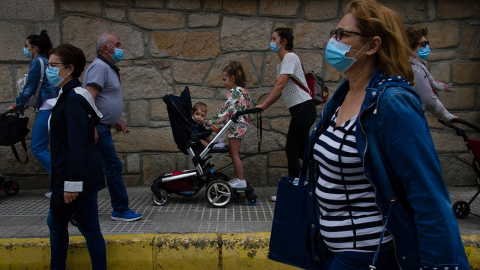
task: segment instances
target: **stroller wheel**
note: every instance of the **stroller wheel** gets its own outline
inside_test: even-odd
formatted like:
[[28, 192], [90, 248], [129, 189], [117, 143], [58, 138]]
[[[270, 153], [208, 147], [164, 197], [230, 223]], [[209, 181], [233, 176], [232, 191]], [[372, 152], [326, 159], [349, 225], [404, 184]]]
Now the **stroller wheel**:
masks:
[[155, 193], [153, 193], [152, 198], [153, 201], [156, 205], [161, 206], [165, 205], [168, 200], [168, 199], [170, 196], [170, 194], [164, 189], [160, 189]]
[[470, 211], [470, 206], [467, 206], [467, 202], [463, 201], [458, 201], [453, 204], [453, 209], [455, 213], [455, 215], [458, 219], [462, 219], [467, 217], [469, 215]]
[[238, 203], [240, 199], [240, 194], [239, 194], [235, 192], [232, 194], [232, 200], [234, 203]]
[[252, 194], [248, 196], [247, 201], [248, 205], [255, 206], [258, 202], [258, 197], [257, 195], [252, 193]]
[[9, 180], [5, 182], [4, 181], [2, 190], [8, 195], [16, 195], [19, 191], [19, 185], [18, 183], [14, 181]]
[[222, 180], [216, 180], [209, 183], [206, 189], [205, 194], [206, 197], [208, 202], [211, 206], [215, 208], [224, 207], [229, 204], [232, 198], [232, 190], [229, 184], [226, 182]]

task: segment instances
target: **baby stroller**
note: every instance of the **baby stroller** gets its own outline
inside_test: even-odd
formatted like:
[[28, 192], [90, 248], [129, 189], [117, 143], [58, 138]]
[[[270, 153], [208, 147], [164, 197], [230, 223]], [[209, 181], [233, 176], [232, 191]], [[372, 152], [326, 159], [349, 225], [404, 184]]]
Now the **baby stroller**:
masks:
[[6, 194], [9, 195], [16, 195], [19, 191], [19, 185], [16, 181], [10, 180], [9, 180], [4, 176], [0, 172], [0, 195]]
[[[467, 202], [463, 201], [458, 201], [453, 204], [453, 207], [456, 217], [460, 219], [465, 218], [469, 215], [470, 211], [470, 206], [475, 199], [480, 193], [480, 140], [474, 139], [469, 139], [465, 131], [457, 126], [453, 125], [447, 125], [443, 120], [437, 120], [443, 124], [447, 127], [455, 130], [457, 135], [462, 137], [469, 151], [472, 155], [473, 159], [472, 167], [477, 177], [477, 191], [473, 197]], [[466, 121], [459, 119], [454, 119], [450, 122], [461, 124], [468, 127], [480, 132], [480, 127], [474, 125]]]
[[193, 127], [194, 123], [191, 115], [192, 105], [188, 87], [186, 87], [179, 97], [172, 95], [168, 95], [163, 98], [167, 108], [173, 134], [174, 140], [179, 150], [190, 157], [196, 169], [185, 170], [163, 175], [154, 180], [150, 190], [153, 192], [152, 199], [155, 204], [160, 206], [165, 205], [172, 193], [183, 196], [189, 197], [198, 193], [204, 185], [206, 185], [205, 196], [209, 204], [215, 208], [227, 206], [232, 200], [239, 200], [240, 194], [244, 193], [247, 199], [248, 205], [257, 205], [258, 199], [253, 188], [249, 187], [238, 189], [232, 189], [228, 183], [229, 177], [222, 173], [217, 172], [213, 169], [214, 165], [208, 162], [211, 157], [206, 155], [210, 153], [224, 153], [229, 151], [229, 147], [218, 148], [214, 147], [222, 135], [226, 132], [230, 125], [234, 124], [241, 115], [259, 112], [258, 108], [244, 110], [236, 112], [227, 123], [214, 137], [205, 148], [198, 138], [210, 135], [212, 131], [203, 132], [199, 134], [193, 132]]

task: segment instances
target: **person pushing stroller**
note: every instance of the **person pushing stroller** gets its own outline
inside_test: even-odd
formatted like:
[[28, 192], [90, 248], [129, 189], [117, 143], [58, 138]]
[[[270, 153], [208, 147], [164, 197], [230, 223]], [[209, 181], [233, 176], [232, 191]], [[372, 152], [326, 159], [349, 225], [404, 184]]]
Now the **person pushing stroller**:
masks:
[[[251, 100], [250, 95], [247, 89], [245, 89], [246, 80], [244, 71], [242, 66], [240, 63], [233, 61], [222, 70], [222, 77], [223, 85], [229, 90], [227, 94], [227, 99], [224, 105], [217, 115], [213, 116], [210, 120], [204, 122], [205, 127], [209, 127], [213, 125], [225, 125], [232, 115], [239, 111], [247, 109]], [[241, 146], [242, 138], [245, 136], [249, 119], [247, 115], [243, 115], [238, 118], [238, 122], [233, 125], [227, 130], [227, 134], [230, 151], [229, 153], [232, 160], [235, 173], [235, 177], [228, 182], [231, 187], [236, 189], [241, 188], [247, 188], [247, 183], [244, 176], [242, 161], [239, 156], [239, 151]]]

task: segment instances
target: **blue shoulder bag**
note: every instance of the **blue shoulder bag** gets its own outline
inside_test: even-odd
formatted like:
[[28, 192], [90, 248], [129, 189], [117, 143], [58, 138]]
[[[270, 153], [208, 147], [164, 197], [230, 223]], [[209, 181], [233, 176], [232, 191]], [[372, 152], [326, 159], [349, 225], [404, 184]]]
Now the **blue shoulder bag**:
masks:
[[[320, 236], [318, 209], [315, 193], [314, 163], [313, 159], [309, 153], [311, 145], [307, 142], [306, 156], [298, 182], [292, 177], [283, 176], [278, 183], [278, 188], [270, 241], [270, 250], [267, 258], [275, 261], [304, 269], [328, 269], [333, 257]], [[310, 182], [306, 183], [307, 165]], [[316, 134], [310, 138], [316, 139], [318, 134]]]

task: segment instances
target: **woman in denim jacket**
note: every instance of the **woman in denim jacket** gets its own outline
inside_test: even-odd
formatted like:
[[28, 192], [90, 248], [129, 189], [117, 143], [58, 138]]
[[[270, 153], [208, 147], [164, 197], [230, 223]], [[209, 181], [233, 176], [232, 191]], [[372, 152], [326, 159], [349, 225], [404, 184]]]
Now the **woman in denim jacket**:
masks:
[[319, 215], [321, 246], [333, 256], [333, 263], [326, 269], [333, 270], [380, 269], [384, 270], [407, 269], [469, 269], [458, 227], [451, 205], [448, 191], [443, 180], [440, 164], [422, 108], [420, 97], [410, 85], [414, 78], [409, 61], [409, 48], [396, 33], [395, 28], [404, 28], [399, 18], [382, 20], [384, 14], [393, 12], [373, 1], [355, 0], [347, 7], [345, 15], [331, 34], [331, 38], [326, 47], [325, 56], [328, 63], [345, 74], [347, 80], [342, 83], [325, 107], [309, 140], [310, 171], [309, 182], [316, 183], [317, 208]]
[[[42, 30], [40, 35], [31, 35], [26, 38], [23, 51], [25, 56], [31, 60], [29, 70], [27, 82], [12, 106], [9, 108], [23, 115], [26, 102], [36, 93], [41, 77], [41, 65], [40, 60], [43, 61], [43, 71], [44, 75], [42, 80], [35, 110], [38, 114], [32, 131], [30, 148], [32, 152], [49, 174], [51, 173], [50, 164], [50, 153], [47, 147], [49, 143], [48, 136], [48, 121], [52, 109], [56, 102], [56, 98], [58, 94], [59, 88], [55, 87], [47, 80], [45, 75], [48, 64], [47, 54], [52, 48], [52, 44], [46, 30]], [[48, 198], [51, 192], [45, 194]]]

